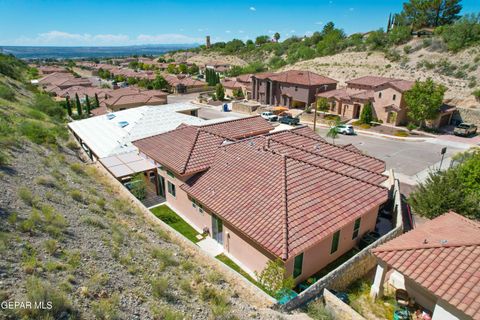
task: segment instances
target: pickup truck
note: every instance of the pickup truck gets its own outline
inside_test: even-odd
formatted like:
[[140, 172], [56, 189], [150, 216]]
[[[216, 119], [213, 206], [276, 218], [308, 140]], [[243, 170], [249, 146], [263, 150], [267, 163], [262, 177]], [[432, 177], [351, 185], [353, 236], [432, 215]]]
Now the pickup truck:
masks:
[[465, 136], [474, 135], [477, 131], [477, 126], [473, 124], [469, 123], [462, 123], [455, 127], [454, 131], [454, 135], [461, 136]]
[[280, 123], [291, 125], [295, 125], [299, 124], [300, 121], [299, 118], [290, 116], [291, 115], [288, 115], [281, 117], [279, 120]]

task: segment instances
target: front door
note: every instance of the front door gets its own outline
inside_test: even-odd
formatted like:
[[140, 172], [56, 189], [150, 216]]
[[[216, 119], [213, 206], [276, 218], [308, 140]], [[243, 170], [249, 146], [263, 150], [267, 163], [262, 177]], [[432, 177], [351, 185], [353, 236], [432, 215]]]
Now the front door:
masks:
[[222, 220], [220, 220], [217, 216], [213, 215], [212, 216], [212, 238], [215, 239], [218, 243], [223, 244], [223, 225]]
[[159, 175], [158, 176], [159, 192], [159, 196], [164, 197], [165, 199], [166, 195], [166, 191], [165, 180], [163, 176]]

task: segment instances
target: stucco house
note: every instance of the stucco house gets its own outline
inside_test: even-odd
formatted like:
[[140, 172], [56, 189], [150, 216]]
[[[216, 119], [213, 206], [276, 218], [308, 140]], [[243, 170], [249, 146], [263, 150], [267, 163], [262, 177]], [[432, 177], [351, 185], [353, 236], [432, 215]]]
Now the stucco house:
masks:
[[374, 76], [367, 76], [347, 81], [347, 87], [331, 91], [318, 93], [316, 98], [327, 98], [330, 103], [330, 112], [351, 119], [358, 119], [363, 109], [364, 105], [370, 102], [373, 107], [374, 117], [383, 122], [395, 125], [406, 124], [407, 120], [407, 108], [404, 97], [404, 93], [412, 87], [414, 82], [405, 80]]
[[266, 105], [283, 106], [290, 108], [299, 108], [303, 109], [314, 102], [316, 98], [316, 94], [336, 89], [337, 81], [333, 79], [308, 71], [290, 70], [278, 73], [266, 73], [254, 74], [252, 77], [252, 99]]
[[234, 90], [238, 90], [242, 91], [244, 99], [250, 99], [252, 95], [252, 74], [246, 74], [232, 78], [224, 78], [221, 82], [225, 90], [225, 95], [229, 97], [235, 97]]
[[402, 289], [407, 291], [409, 296], [418, 304], [425, 309], [429, 310], [433, 320], [480, 319], [480, 223], [466, 218], [453, 212], [448, 213], [426, 222], [415, 229], [372, 250], [378, 261], [375, 278], [371, 291], [372, 297], [381, 297], [387, 284], [394, 289]]
[[258, 116], [198, 127], [183, 125], [173, 131], [133, 142], [143, 156], [156, 164], [159, 169], [160, 184], [169, 205], [199, 232], [207, 232], [222, 248], [224, 253], [251, 275], [261, 272], [269, 261], [279, 259], [284, 263], [288, 274], [293, 275], [297, 283], [306, 279], [354, 247], [364, 233], [374, 230], [379, 207], [387, 201], [389, 191], [380, 185], [388, 178], [383, 175], [385, 162], [363, 154], [352, 145], [338, 146], [328, 143], [307, 127], [299, 127], [291, 130], [268, 133], [272, 128], [270, 124]]

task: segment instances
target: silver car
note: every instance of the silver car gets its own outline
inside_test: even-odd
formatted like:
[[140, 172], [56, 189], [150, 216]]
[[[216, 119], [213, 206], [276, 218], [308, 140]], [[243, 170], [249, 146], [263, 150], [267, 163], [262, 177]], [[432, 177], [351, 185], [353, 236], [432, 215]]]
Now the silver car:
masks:
[[341, 134], [351, 135], [355, 134], [353, 126], [348, 124], [343, 124], [336, 126], [336, 131]]

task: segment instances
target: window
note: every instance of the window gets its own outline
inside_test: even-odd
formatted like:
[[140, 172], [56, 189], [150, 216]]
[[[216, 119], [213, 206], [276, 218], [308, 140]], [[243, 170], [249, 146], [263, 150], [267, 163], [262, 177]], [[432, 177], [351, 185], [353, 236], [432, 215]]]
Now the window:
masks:
[[382, 92], [379, 92], [379, 95], [378, 95], [380, 99], [382, 96]]
[[393, 94], [393, 99], [395, 102], [396, 98], [396, 94]]
[[358, 236], [361, 222], [361, 218], [359, 218], [355, 220], [353, 233], [352, 238], [353, 239], [357, 238]]
[[295, 91], [298, 91], [298, 86], [295, 86]]
[[169, 180], [168, 183], [168, 191], [171, 195], [175, 197], [176, 195], [176, 189], [174, 184], [172, 184]]
[[196, 209], [197, 208], [197, 204], [196, 204], [195, 200], [192, 200], [192, 207]]
[[301, 275], [302, 271], [303, 263], [303, 253], [297, 255], [294, 260], [294, 264], [293, 277], [295, 278]]
[[167, 173], [170, 177], [175, 178], [175, 176], [173, 172], [169, 170], [167, 170]]
[[333, 236], [331, 250], [331, 254], [332, 254], [338, 250], [339, 240], [340, 234], [340, 230], [338, 231], [336, 231]]

